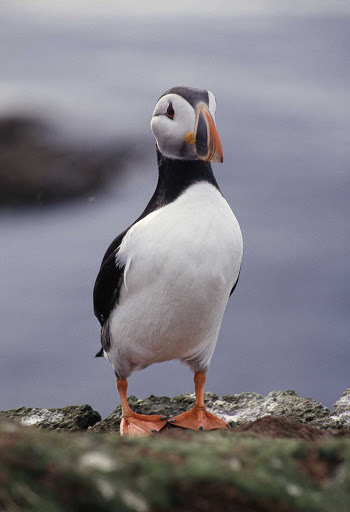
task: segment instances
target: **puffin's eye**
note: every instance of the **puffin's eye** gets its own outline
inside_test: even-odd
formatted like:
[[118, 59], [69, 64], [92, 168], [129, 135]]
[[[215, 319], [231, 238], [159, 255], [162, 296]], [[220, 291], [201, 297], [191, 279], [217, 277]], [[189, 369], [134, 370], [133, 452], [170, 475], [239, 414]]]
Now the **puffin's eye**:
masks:
[[170, 119], [174, 119], [175, 113], [174, 108], [173, 110], [172, 102], [170, 102], [167, 109], [166, 114]]

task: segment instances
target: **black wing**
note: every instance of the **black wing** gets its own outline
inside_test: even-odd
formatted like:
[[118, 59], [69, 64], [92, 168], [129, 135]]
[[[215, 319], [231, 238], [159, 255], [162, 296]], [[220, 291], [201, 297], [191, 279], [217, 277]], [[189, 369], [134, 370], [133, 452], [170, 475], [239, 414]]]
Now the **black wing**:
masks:
[[94, 312], [101, 325], [101, 341], [102, 347], [95, 357], [102, 357], [104, 354], [104, 350], [109, 350], [110, 344], [108, 318], [110, 313], [118, 299], [121, 285], [123, 280], [124, 266], [120, 267], [116, 266], [116, 255], [119, 249], [116, 249], [105, 261], [101, 267], [95, 283], [93, 295], [94, 308]]
[[111, 255], [113, 253], [117, 253], [124, 237], [130, 228], [132, 226], [129, 226], [113, 240], [106, 251], [102, 260], [101, 266], [101, 270], [106, 261]]
[[118, 298], [123, 277], [124, 267], [118, 267], [116, 264], [116, 255], [119, 250], [116, 250], [105, 260], [99, 272], [95, 283], [93, 295], [94, 312], [102, 327], [106, 321], [113, 307]]
[[103, 258], [100, 269], [95, 282], [93, 295], [94, 312], [102, 327], [105, 323], [114, 305], [118, 298], [123, 277], [124, 267], [118, 267], [116, 264], [116, 256], [122, 241], [129, 228], [128, 228], [117, 237], [113, 241], [108, 248]]

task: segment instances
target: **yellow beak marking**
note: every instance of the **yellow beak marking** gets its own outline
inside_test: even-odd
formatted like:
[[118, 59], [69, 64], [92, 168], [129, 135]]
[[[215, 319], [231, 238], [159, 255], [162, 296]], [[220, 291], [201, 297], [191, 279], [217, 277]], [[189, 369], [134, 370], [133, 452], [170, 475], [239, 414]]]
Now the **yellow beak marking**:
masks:
[[186, 143], [193, 144], [196, 142], [196, 139], [193, 133], [194, 132], [188, 131], [190, 132], [187, 132], [184, 139]]

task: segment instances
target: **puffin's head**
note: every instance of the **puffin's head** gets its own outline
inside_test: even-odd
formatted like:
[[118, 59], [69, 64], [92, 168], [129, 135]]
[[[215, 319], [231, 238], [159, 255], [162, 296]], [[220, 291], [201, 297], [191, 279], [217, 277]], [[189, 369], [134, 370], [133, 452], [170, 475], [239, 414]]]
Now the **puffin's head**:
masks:
[[158, 101], [155, 107], [151, 123], [151, 128], [156, 139], [157, 145], [161, 153], [167, 157], [177, 159], [201, 160], [217, 162], [223, 162], [222, 146], [214, 123], [216, 106], [216, 101], [212, 92], [188, 87], [174, 87], [165, 92]]

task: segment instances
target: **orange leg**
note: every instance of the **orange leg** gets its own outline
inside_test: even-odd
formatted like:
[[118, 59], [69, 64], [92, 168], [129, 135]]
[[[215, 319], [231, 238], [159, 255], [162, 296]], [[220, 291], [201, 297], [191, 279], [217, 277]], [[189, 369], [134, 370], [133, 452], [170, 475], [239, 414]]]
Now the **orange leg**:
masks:
[[194, 377], [196, 400], [194, 407], [188, 411], [173, 418], [171, 418], [168, 422], [176, 426], [189, 429], [198, 430], [228, 429], [228, 425], [225, 421], [206, 410], [203, 394], [204, 392], [204, 386], [206, 379], [205, 373], [201, 372], [196, 372]]
[[128, 384], [126, 379], [117, 379], [117, 388], [120, 396], [122, 409], [122, 419], [120, 427], [120, 434], [123, 436], [146, 436], [159, 431], [166, 425], [167, 421], [166, 417], [158, 415], [145, 415], [134, 413], [130, 408], [127, 401], [127, 390]]

